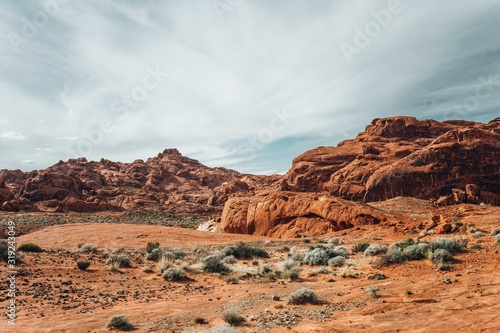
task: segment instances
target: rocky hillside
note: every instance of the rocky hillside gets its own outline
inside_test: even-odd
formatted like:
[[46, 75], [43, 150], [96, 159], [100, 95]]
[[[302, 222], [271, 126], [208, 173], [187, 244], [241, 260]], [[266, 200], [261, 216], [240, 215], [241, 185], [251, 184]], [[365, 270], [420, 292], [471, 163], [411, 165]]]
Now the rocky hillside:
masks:
[[170, 206], [181, 207], [187, 212], [205, 210], [207, 205], [213, 208], [221, 207], [229, 196], [252, 195], [254, 191], [269, 186], [276, 180], [277, 176], [257, 176], [239, 173], [233, 170], [222, 168], [210, 168], [193, 159], [183, 156], [175, 149], [168, 149], [147, 161], [137, 160], [132, 163], [113, 162], [103, 159], [98, 162], [89, 162], [83, 158], [60, 162], [44, 170], [28, 172], [0, 170], [0, 210], [9, 211], [47, 211], [60, 212], [69, 211], [86, 212], [110, 210], [125, 210], [141, 207], [161, 206], [166, 207]]
[[317, 234], [321, 232], [349, 228], [357, 224], [369, 224], [378, 223], [384, 219], [380, 212], [366, 204], [402, 196], [431, 200], [435, 205], [447, 205], [461, 203], [500, 205], [500, 117], [486, 124], [469, 121], [450, 121], [418, 120], [412, 117], [392, 117], [376, 120], [354, 139], [341, 142], [335, 147], [320, 147], [306, 152], [294, 159], [292, 167], [280, 181], [276, 193], [264, 194], [257, 198], [234, 198], [227, 202], [222, 217], [222, 228], [228, 232], [241, 232], [280, 236], [301, 233]]

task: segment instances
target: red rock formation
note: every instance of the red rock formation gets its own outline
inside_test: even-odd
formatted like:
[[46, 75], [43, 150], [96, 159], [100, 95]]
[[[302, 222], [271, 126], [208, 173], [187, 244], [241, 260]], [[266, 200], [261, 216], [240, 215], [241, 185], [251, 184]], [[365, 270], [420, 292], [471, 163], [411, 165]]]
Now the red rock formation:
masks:
[[468, 196], [470, 202], [481, 200], [481, 191], [485, 192], [484, 202], [499, 206], [500, 181], [500, 117], [487, 124], [464, 121], [451, 121], [439, 122], [431, 120], [419, 121], [412, 117], [392, 117], [383, 119], [377, 119], [353, 140], [342, 141], [337, 147], [321, 147], [308, 151], [294, 159], [292, 167], [284, 177], [283, 187], [289, 190], [304, 192], [327, 191], [334, 196], [360, 201], [378, 201], [400, 196], [408, 196], [427, 199], [436, 199], [444, 195], [451, 195], [454, 188], [465, 190], [466, 185], [477, 186], [476, 195]]
[[[447, 205], [457, 203], [485, 203], [500, 206], [500, 117], [486, 124], [467, 121], [450, 121], [418, 120], [412, 117], [392, 117], [376, 120], [354, 139], [341, 142], [335, 147], [319, 147], [306, 152], [294, 159], [292, 167], [278, 183], [277, 193], [256, 197], [231, 199], [226, 203], [222, 216], [221, 226], [225, 231], [273, 236], [292, 236], [296, 233], [318, 234], [350, 227], [357, 224], [375, 223], [383, 218], [380, 214], [359, 202], [381, 201], [400, 196], [406, 196], [432, 200], [438, 205]], [[439, 233], [451, 232], [449, 223], [440, 223]], [[341, 200], [337, 197], [353, 201]]]
[[[0, 173], [9, 185], [0, 182], [0, 207], [10, 211], [25, 210], [90, 212], [108, 210], [132, 209], [138, 207], [173, 205], [180, 207], [187, 204], [204, 206], [208, 204], [219, 207], [231, 196], [252, 194], [256, 190], [277, 180], [277, 176], [257, 176], [241, 174], [233, 170], [222, 168], [209, 168], [195, 160], [181, 155], [176, 149], [168, 149], [147, 161], [137, 160], [131, 163], [114, 162], [103, 159], [99, 162], [89, 162], [84, 158], [73, 159], [66, 162], [60, 162], [44, 170], [23, 173], [18, 170], [13, 171], [3, 170]], [[192, 211], [192, 206], [188, 209]]]
[[292, 237], [297, 234], [308, 235], [316, 235], [346, 229], [356, 225], [377, 224], [387, 219], [386, 215], [375, 209], [362, 204], [330, 196], [311, 193], [287, 192], [278, 192], [262, 197], [230, 198], [223, 209], [221, 221], [221, 228], [226, 232], [262, 235], [278, 237]]

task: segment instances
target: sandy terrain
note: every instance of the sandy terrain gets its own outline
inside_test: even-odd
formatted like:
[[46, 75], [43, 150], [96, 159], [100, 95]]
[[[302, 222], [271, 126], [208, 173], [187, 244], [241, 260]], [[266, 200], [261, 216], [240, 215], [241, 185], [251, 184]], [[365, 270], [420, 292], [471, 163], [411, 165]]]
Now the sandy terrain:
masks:
[[[18, 244], [32, 242], [42, 246], [44, 253], [25, 253], [16, 282], [18, 290], [16, 326], [8, 326], [6, 318], [0, 325], [0, 332], [111, 332], [104, 326], [111, 315], [124, 313], [134, 326], [134, 332], [165, 332], [206, 331], [225, 324], [221, 316], [228, 306], [236, 306], [247, 321], [237, 328], [239, 332], [500, 332], [500, 271], [499, 246], [489, 232], [500, 225], [500, 207], [462, 205], [446, 209], [462, 211], [461, 221], [485, 232], [483, 237], [475, 237], [467, 229], [454, 235], [427, 235], [423, 240], [454, 236], [468, 241], [466, 251], [454, 255], [455, 261], [450, 271], [441, 271], [429, 260], [411, 261], [380, 267], [375, 266], [376, 257], [366, 257], [361, 253], [351, 254], [344, 267], [326, 267], [327, 271], [313, 273], [319, 266], [302, 265], [299, 280], [292, 281], [256, 274], [265, 264], [272, 268], [287, 256], [287, 248], [297, 246], [301, 254], [312, 245], [327, 245], [324, 241], [335, 234], [310, 239], [273, 239], [243, 235], [207, 233], [187, 229], [157, 226], [99, 223], [83, 223], [51, 226], [19, 237]], [[360, 241], [388, 245], [417, 235], [408, 231], [427, 217], [429, 207], [422, 202], [407, 209], [394, 200], [376, 207], [402, 216], [410, 227], [401, 228], [397, 225], [362, 226], [336, 233], [349, 250]], [[234, 270], [227, 275], [202, 273], [196, 260], [196, 249], [212, 254], [225, 245], [241, 241], [251, 243], [268, 251], [271, 258], [239, 261], [229, 266]], [[143, 259], [147, 242], [157, 242], [168, 248], [182, 248], [189, 254], [176, 267], [189, 263], [186, 273], [190, 280], [181, 282], [167, 282], [159, 275], [155, 263]], [[120, 248], [130, 256], [133, 267], [110, 271], [105, 263], [107, 251]], [[318, 293], [320, 304], [292, 305], [287, 300], [291, 293], [305, 286]], [[97, 253], [85, 254], [77, 250], [78, 243], [93, 243], [98, 249]], [[89, 260], [92, 264], [85, 272], [76, 268], [76, 261]], [[378, 298], [368, 295], [365, 287], [379, 286]], [[226, 279], [228, 275], [239, 276], [238, 284], [227, 284]], [[377, 273], [385, 275], [385, 279], [372, 281], [369, 277]], [[5, 293], [0, 301], [4, 310], [9, 301]], [[195, 318], [204, 318], [208, 324], [195, 324]], [[143, 272], [144, 265], [151, 265], [153, 272]], [[2, 271], [7, 269], [3, 262]]]

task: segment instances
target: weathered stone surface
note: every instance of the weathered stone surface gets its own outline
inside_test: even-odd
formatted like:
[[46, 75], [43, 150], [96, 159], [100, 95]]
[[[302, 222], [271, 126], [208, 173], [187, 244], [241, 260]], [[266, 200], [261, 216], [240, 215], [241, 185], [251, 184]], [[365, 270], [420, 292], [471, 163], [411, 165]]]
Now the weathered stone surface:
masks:
[[[454, 188], [464, 191], [467, 184], [473, 183], [478, 189], [495, 194], [484, 199], [488, 204], [499, 205], [500, 183], [500, 122], [499, 118], [485, 124], [468, 121], [450, 121], [418, 120], [412, 117], [392, 117], [381, 119], [377, 119], [353, 140], [347, 140], [339, 143], [337, 147], [319, 147], [306, 152], [294, 159], [292, 167], [283, 178], [280, 188], [301, 192], [316, 192], [327, 191], [334, 196], [360, 201], [378, 201], [400, 196], [406, 196], [436, 200], [442, 196], [451, 195]], [[470, 200], [475, 202], [483, 198], [471, 196]]]
[[362, 204], [326, 195], [282, 191], [265, 196], [257, 197], [233, 198], [229, 199], [224, 208], [221, 220], [221, 228], [226, 232], [241, 233], [282, 237], [292, 237], [297, 234], [310, 235], [316, 235], [350, 228], [356, 225], [373, 224], [378, 224], [386, 219], [386, 215], [372, 208]]
[[0, 206], [2, 210], [16, 211], [25, 210], [91, 212], [106, 210], [128, 210], [133, 208], [172, 205], [180, 210], [185, 209], [191, 212], [202, 206], [204, 211], [208, 202], [215, 210], [220, 209], [229, 196], [253, 194], [255, 190], [269, 185], [278, 180], [278, 176], [259, 176], [242, 174], [236, 171], [224, 168], [209, 168], [195, 160], [184, 156], [176, 149], [167, 149], [148, 161], [138, 160], [131, 163], [114, 162], [104, 159], [98, 162], [88, 161], [84, 158], [72, 159], [66, 162], [60, 162], [46, 169], [24, 173], [18, 170], [0, 170]]

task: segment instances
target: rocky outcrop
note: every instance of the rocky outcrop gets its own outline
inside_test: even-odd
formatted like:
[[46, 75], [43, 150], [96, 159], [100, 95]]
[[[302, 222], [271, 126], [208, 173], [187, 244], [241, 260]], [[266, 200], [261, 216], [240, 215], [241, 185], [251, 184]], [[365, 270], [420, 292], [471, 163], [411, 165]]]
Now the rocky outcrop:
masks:
[[[221, 227], [228, 232], [290, 237], [298, 233], [315, 235], [351, 227], [355, 225], [379, 223], [386, 216], [361, 203], [381, 201], [401, 196], [429, 199], [437, 206], [463, 203], [500, 205], [500, 117], [486, 124], [467, 121], [450, 121], [418, 120], [412, 117], [391, 117], [382, 119], [376, 119], [354, 139], [341, 142], [335, 147], [319, 147], [306, 152], [294, 159], [292, 167], [278, 183], [274, 193], [253, 197], [236, 198], [228, 200], [223, 210]], [[441, 233], [451, 232], [451, 223], [441, 221], [437, 230]]]
[[418, 120], [412, 117], [392, 117], [383, 119], [377, 119], [353, 140], [342, 141], [337, 147], [321, 147], [308, 151], [294, 159], [292, 167], [284, 177], [282, 184], [282, 188], [299, 192], [317, 192], [328, 191], [331, 195], [351, 200], [368, 202], [384, 200], [399, 196], [406, 196], [436, 200], [443, 196], [452, 196], [452, 189], [466, 190], [466, 186], [476, 186], [475, 194], [467, 197], [466, 202], [483, 202], [495, 205], [500, 205], [500, 117], [487, 124], [464, 121], [451, 121], [439, 122], [432, 120]]
[[104, 159], [98, 162], [88, 161], [84, 158], [73, 159], [66, 162], [60, 162], [46, 169], [24, 173], [18, 170], [0, 170], [0, 209], [9, 211], [32, 210], [62, 212], [66, 211], [89, 212], [108, 210], [127, 210], [140, 207], [175, 206], [179, 212], [184, 207], [191, 213], [196, 212], [196, 206], [202, 207], [203, 212], [207, 212], [206, 205], [212, 206], [212, 211], [220, 210], [229, 196], [250, 195], [256, 190], [269, 186], [278, 179], [277, 176], [258, 176], [242, 174], [233, 170], [222, 168], [210, 168], [193, 159], [183, 156], [177, 149], [167, 149], [157, 156], [146, 161], [138, 160], [131, 163], [114, 162]]
[[382, 212], [363, 204], [329, 196], [310, 193], [287, 192], [283, 191], [260, 197], [230, 198], [225, 206], [222, 215], [220, 227], [226, 232], [262, 235], [278, 237], [292, 237], [298, 234], [305, 235], [316, 235], [350, 228], [357, 225], [378, 224], [386, 220], [387, 216]]

